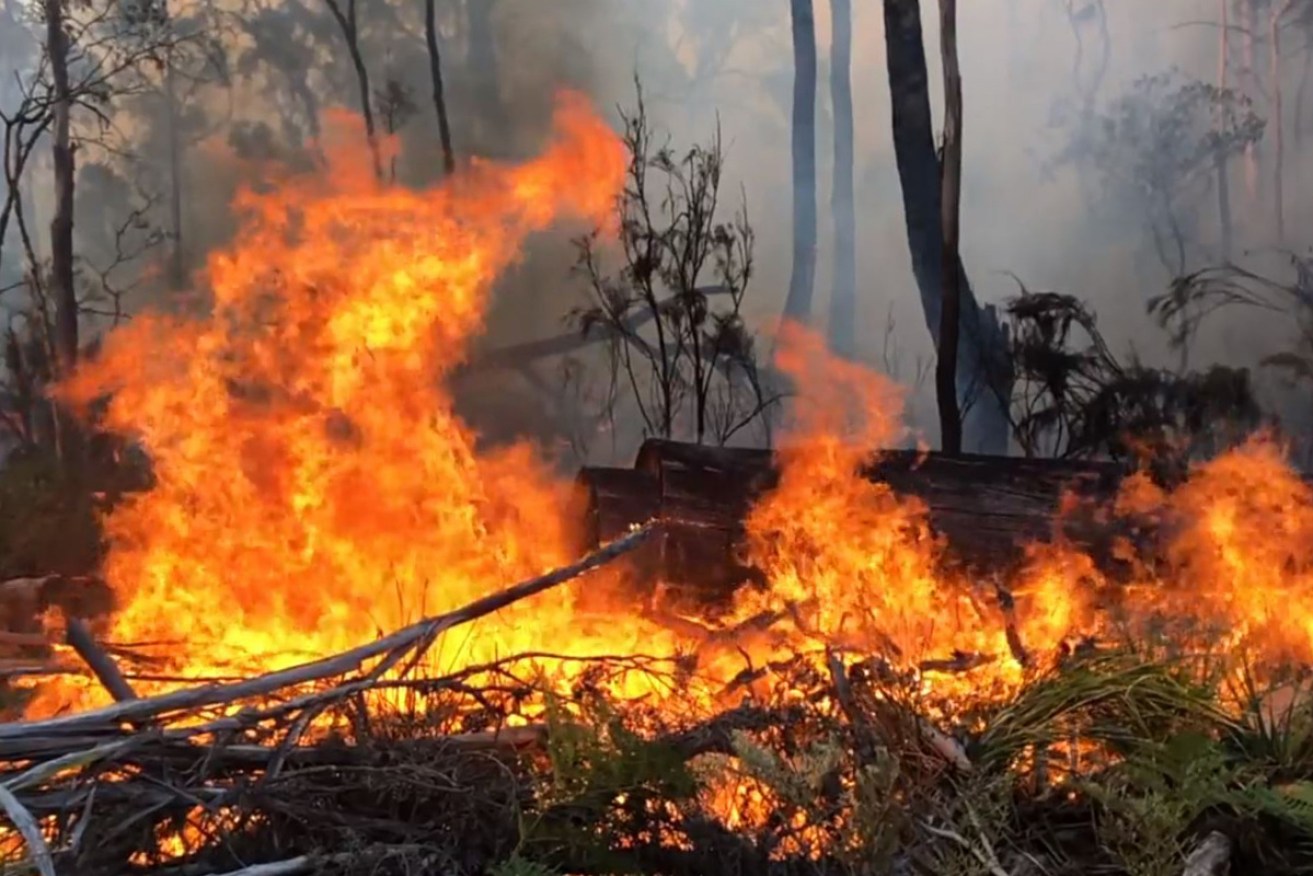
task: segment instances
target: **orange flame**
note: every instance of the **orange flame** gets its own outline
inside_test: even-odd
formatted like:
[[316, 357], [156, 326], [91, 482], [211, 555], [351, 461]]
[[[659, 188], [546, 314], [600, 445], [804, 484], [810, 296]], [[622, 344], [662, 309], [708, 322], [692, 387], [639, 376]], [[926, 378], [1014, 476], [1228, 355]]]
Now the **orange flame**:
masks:
[[[60, 389], [66, 401], [83, 405], [111, 393], [105, 425], [139, 437], [152, 459], [156, 485], [120, 505], [105, 521], [111, 549], [104, 573], [120, 598], [111, 638], [119, 642], [155, 643], [192, 676], [275, 669], [343, 649], [574, 558], [563, 488], [527, 444], [481, 452], [443, 384], [482, 326], [491, 286], [528, 235], [566, 217], [610, 225], [627, 163], [621, 142], [578, 96], [565, 95], [557, 107], [554, 141], [540, 158], [518, 167], [483, 165], [437, 189], [415, 192], [380, 184], [345, 138], [328, 150], [328, 173], [287, 178], [270, 190], [247, 189], [237, 198], [241, 229], [231, 248], [211, 257], [206, 273], [214, 311], [204, 318], [148, 314], [110, 335], [101, 356]], [[870, 451], [899, 439], [902, 391], [870, 369], [830, 357], [816, 334], [788, 325], [779, 336], [778, 367], [802, 389], [780, 457], [779, 486], [759, 501], [747, 521], [749, 558], [770, 579], [768, 589], [740, 591], [727, 622], [749, 634], [697, 644], [590, 594], [586, 610], [569, 587], [491, 618], [473, 635], [439, 647], [438, 660], [467, 663], [544, 647], [574, 655], [699, 648], [714, 690], [741, 669], [744, 653], [754, 662], [833, 647], [911, 667], [964, 654], [979, 657], [972, 669], [925, 685], [949, 697], [1005, 694], [1024, 679], [1010, 635], [1035, 654], [1052, 653], [1068, 638], [1104, 634], [1111, 620], [1095, 606], [1108, 593], [1132, 628], [1162, 617], [1224, 629], [1228, 642], [1247, 642], [1271, 659], [1313, 659], [1313, 621], [1304, 607], [1313, 591], [1313, 508], [1308, 488], [1262, 438], [1199, 469], [1185, 487], [1167, 496], [1140, 479], [1129, 480], [1115, 511], [1157, 514], [1168, 533], [1161, 569], [1141, 569], [1130, 586], [1103, 580], [1091, 559], [1067, 544], [1033, 545], [1007, 614], [989, 587], [949, 571], [923, 505], [864, 475]], [[100, 690], [50, 686], [33, 703], [28, 715], [104, 701]], [[744, 621], [762, 614], [777, 619], [767, 635]]]
[[[627, 163], [622, 143], [579, 97], [566, 94], [556, 109], [554, 142], [541, 157], [520, 167], [483, 166], [442, 188], [418, 192], [380, 185], [351, 148], [330, 149], [327, 173], [286, 180], [272, 192], [247, 190], [236, 200], [242, 228], [230, 250], [212, 256], [206, 271], [215, 304], [208, 319], [146, 314], [109, 336], [102, 355], [61, 389], [64, 399], [81, 405], [112, 392], [105, 426], [140, 438], [153, 462], [154, 488], [123, 503], [105, 521], [111, 549], [104, 573], [120, 599], [112, 634], [118, 642], [174, 642], [169, 651], [192, 675], [220, 672], [248, 661], [270, 670], [356, 645], [426, 614], [447, 610], [500, 586], [573, 559], [572, 536], [561, 513], [563, 489], [527, 445], [476, 453], [474, 433], [457, 417], [443, 382], [480, 329], [494, 279], [517, 257], [522, 239], [564, 217], [609, 222]], [[512, 609], [496, 618], [496, 633], [468, 642], [467, 660], [559, 642], [564, 631], [576, 646], [569, 592], [559, 592], [520, 614]]]

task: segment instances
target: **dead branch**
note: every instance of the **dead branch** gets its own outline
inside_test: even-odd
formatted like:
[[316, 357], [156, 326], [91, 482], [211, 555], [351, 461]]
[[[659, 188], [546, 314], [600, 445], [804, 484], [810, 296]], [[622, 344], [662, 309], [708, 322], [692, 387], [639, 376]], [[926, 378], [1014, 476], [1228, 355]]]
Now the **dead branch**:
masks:
[[51, 853], [38, 824], [33, 816], [12, 791], [8, 787], [0, 786], [0, 806], [23, 838], [33, 863], [42, 876], [56, 876]]
[[452, 612], [424, 620], [361, 647], [337, 655], [276, 672], [233, 683], [209, 684], [144, 699], [137, 699], [69, 716], [34, 722], [22, 722], [0, 725], [0, 740], [40, 737], [114, 726], [270, 694], [275, 691], [347, 674], [373, 658], [384, 657], [369, 675], [373, 680], [395, 665], [418, 644], [429, 643], [445, 631], [473, 621], [587, 573], [638, 547], [654, 530], [654, 524], [648, 524], [588, 555], [583, 560], [485, 597]]
[[101, 684], [118, 703], [138, 699], [137, 695], [118, 668], [112, 657], [99, 646], [86, 623], [80, 619], [72, 618], [67, 621], [66, 642], [86, 663]]

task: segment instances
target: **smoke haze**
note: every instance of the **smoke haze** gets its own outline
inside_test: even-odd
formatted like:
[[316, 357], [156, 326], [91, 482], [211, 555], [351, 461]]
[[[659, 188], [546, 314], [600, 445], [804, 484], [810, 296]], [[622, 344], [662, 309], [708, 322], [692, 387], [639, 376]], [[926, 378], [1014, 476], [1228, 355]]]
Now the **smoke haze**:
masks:
[[[1056, 160], [1070, 144], [1084, 98], [1096, 115], [1133, 90], [1139, 77], [1177, 70], [1183, 79], [1218, 82], [1219, 4], [1213, 0], [984, 0], [961, 5], [959, 32], [965, 103], [965, 175], [962, 223], [963, 258], [980, 300], [998, 303], [1018, 291], [1014, 275], [1030, 288], [1069, 292], [1091, 303], [1114, 351], [1134, 351], [1151, 364], [1173, 361], [1163, 334], [1145, 314], [1146, 299], [1164, 289], [1171, 275], [1153, 254], [1143, 206], [1132, 199], [1090, 198], [1101, 186], [1088, 168]], [[652, 120], [679, 147], [706, 140], [720, 124], [727, 150], [729, 200], [743, 190], [757, 234], [757, 269], [746, 305], [755, 328], [769, 330], [782, 309], [790, 270], [790, 110], [793, 73], [788, 4], [779, 0], [438, 0], [438, 24], [455, 147], [459, 157], [517, 158], [531, 153], [545, 133], [556, 89], [582, 88], [605, 110], [634, 105], [634, 75], [641, 77]], [[358, 111], [356, 78], [341, 35], [321, 0], [256, 0], [207, 6], [206, 35], [223, 54], [221, 71], [197, 54], [182, 103], [182, 237], [186, 266], [193, 271], [232, 231], [226, 203], [260, 160], [298, 161], [334, 106]], [[859, 356], [912, 385], [912, 423], [933, 441], [932, 347], [913, 282], [892, 145], [881, 4], [855, 4], [854, 60]], [[135, 204], [161, 228], [168, 225], [168, 127], [157, 92], [147, 91], [114, 105], [113, 150], [89, 145], [82, 152], [76, 233], [88, 261], [111, 262], [116, 230]], [[420, 1], [360, 3], [361, 48], [377, 94], [395, 83], [404, 97], [394, 115], [401, 154], [391, 171], [402, 184], [429, 185], [441, 177]], [[1302, 28], [1292, 25], [1285, 39], [1285, 241], [1278, 240], [1272, 217], [1271, 123], [1258, 152], [1259, 172], [1251, 198], [1238, 160], [1231, 175], [1238, 252], [1254, 249], [1261, 264], [1279, 267], [1278, 248], [1301, 249], [1310, 206], [1301, 189], [1310, 165], [1300, 84], [1307, 52]], [[566, 313], [585, 299], [567, 238], [576, 228], [542, 237], [500, 286], [483, 347], [560, 334]], [[820, 72], [817, 98], [820, 243], [814, 315], [822, 325], [828, 305], [833, 234], [829, 222], [831, 118], [828, 90], [829, 3], [816, 0]], [[520, 401], [537, 393], [513, 376], [479, 380], [469, 403], [475, 420], [491, 434], [531, 430], [558, 441], [560, 422], [543, 424]], [[1239, 313], [1202, 334], [1190, 361], [1251, 365], [1281, 345], [1280, 324]], [[124, 270], [141, 284], [128, 295], [128, 309], [165, 301], [161, 247]], [[5, 81], [34, 62], [40, 46], [25, 42], [17, 16], [0, 33]], [[1214, 200], [1204, 193], [1192, 201], [1200, 214], [1189, 269], [1205, 265], [1218, 233]], [[33, 228], [44, 229], [50, 217], [49, 169], [44, 150], [26, 186]], [[1233, 39], [1230, 84], [1253, 95], [1257, 114], [1268, 117], [1271, 98], [1245, 77], [1242, 39]], [[939, 99], [937, 5], [923, 0], [932, 100]], [[585, 450], [594, 459], [633, 452], [624, 441], [598, 441]], [[21, 258], [11, 233], [0, 272], [11, 283]], [[9, 86], [0, 97], [11, 109], [19, 95]], [[82, 118], [80, 131], [90, 138], [95, 120]], [[392, 125], [375, 101], [381, 130]], [[1254, 63], [1267, 73], [1265, 47]]]

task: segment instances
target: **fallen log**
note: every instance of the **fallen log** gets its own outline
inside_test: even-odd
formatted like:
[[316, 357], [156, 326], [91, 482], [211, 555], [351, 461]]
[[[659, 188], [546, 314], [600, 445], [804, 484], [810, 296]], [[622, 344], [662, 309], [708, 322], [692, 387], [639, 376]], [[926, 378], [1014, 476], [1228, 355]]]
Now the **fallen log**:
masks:
[[[1113, 463], [941, 454], [899, 450], [879, 453], [863, 470], [864, 477], [888, 484], [897, 494], [918, 499], [926, 506], [929, 525], [947, 541], [949, 560], [979, 571], [1006, 572], [1023, 560], [1025, 544], [1061, 537], [1090, 551], [1100, 561], [1112, 563], [1112, 542], [1123, 533], [1100, 518], [1120, 486], [1126, 469]], [[708, 447], [651, 438], [640, 448], [633, 470], [585, 468], [578, 478], [591, 524], [602, 537], [637, 520], [654, 517], [662, 523], [663, 535], [654, 545], [661, 578], [678, 584], [698, 601], [713, 601], [744, 581], [761, 579], [760, 573], [740, 563], [744, 522], [753, 504], [779, 481], [778, 459], [768, 450]]]

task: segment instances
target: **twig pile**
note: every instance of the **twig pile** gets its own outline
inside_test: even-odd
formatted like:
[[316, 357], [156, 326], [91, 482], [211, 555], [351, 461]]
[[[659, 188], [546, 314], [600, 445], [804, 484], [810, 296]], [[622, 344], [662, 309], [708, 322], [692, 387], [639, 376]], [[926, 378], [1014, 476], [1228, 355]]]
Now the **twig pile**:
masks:
[[[296, 845], [332, 839], [333, 828], [350, 828], [353, 813], [365, 813], [389, 838], [375, 847], [293, 857], [251, 873], [309, 873], [327, 864], [405, 858], [408, 866], [425, 862], [464, 869], [504, 857], [517, 836], [513, 817], [524, 788], [513, 756], [515, 749], [540, 742], [542, 727], [510, 727], [454, 734], [443, 731], [447, 713], [426, 714], [427, 727], [408, 727], [405, 739], [388, 738], [385, 729], [372, 727], [364, 695], [394, 687], [429, 696], [447, 692], [451, 704], [468, 691], [467, 678], [498, 672], [498, 666], [473, 667], [447, 677], [411, 679], [410, 674], [441, 634], [587, 573], [636, 548], [653, 530], [648, 524], [568, 566], [501, 591], [452, 612], [424, 620], [359, 648], [289, 669], [234, 682], [207, 684], [140, 699], [78, 622], [70, 622], [69, 641], [119, 702], [101, 709], [36, 722], [0, 724], [0, 805], [18, 834], [7, 836], [8, 853], [20, 841], [40, 876], [125, 872], [125, 867], [151, 868], [152, 849], [172, 858], [177, 873], [217, 873], [213, 868], [178, 865], [177, 852], [219, 841], [233, 863], [279, 854], [284, 827], [302, 826]], [[306, 732], [324, 718], [345, 730], [306, 746]], [[430, 861], [440, 852], [465, 860]], [[467, 700], [460, 708], [466, 718], [475, 710]], [[479, 838], [491, 838], [491, 847], [479, 847]]]
[[348, 652], [276, 673], [140, 698], [81, 625], [69, 624], [70, 642], [118, 702], [102, 709], [31, 723], [0, 724], [0, 804], [13, 828], [0, 836], [0, 861], [21, 861], [41, 875], [280, 876], [316, 873], [665, 874], [689, 876], [726, 872], [851, 876], [862, 874], [1033, 876], [1096, 872], [1213, 875], [1259, 863], [1267, 874], [1302, 872], [1313, 860], [1293, 850], [1313, 845], [1313, 708], [1289, 721], [1279, 747], [1271, 722], [1247, 726], [1217, 709], [1217, 696], [1169, 667], [1114, 653], [1079, 653], [1052, 674], [1039, 672], [1015, 700], [962, 709], [947, 732], [919, 683], [927, 673], [970, 673], [982, 660], [962, 654], [900, 672], [877, 656], [847, 663], [836, 653], [805, 655], [749, 671], [725, 689], [723, 712], [689, 723], [639, 701], [616, 705], [606, 694], [611, 678], [635, 671], [687, 681], [687, 660], [628, 657], [593, 658], [565, 692], [534, 676], [534, 661], [560, 655], [524, 655], [431, 678], [414, 671], [441, 634], [590, 571], [636, 548], [653, 530], [647, 525], [567, 567]]

